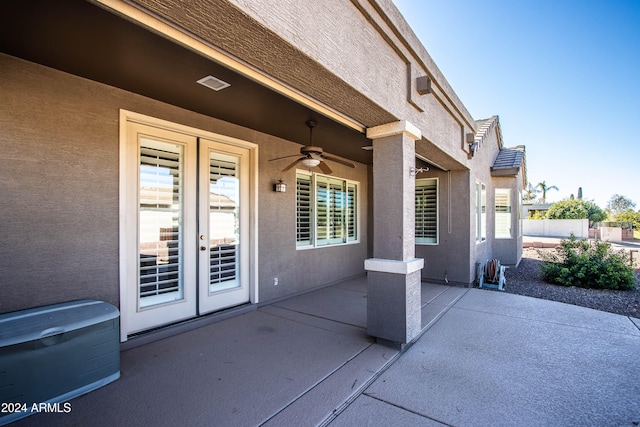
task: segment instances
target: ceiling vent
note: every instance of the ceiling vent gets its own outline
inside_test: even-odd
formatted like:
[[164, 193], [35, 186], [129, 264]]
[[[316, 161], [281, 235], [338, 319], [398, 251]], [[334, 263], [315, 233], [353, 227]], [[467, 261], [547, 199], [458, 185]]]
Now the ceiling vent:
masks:
[[197, 81], [200, 84], [209, 88], [213, 90], [218, 91], [230, 86], [230, 84], [213, 76], [209, 75]]

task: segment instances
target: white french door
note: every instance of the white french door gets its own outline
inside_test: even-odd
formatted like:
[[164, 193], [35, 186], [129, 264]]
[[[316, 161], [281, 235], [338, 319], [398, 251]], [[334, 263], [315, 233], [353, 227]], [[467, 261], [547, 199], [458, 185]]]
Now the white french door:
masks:
[[121, 319], [122, 339], [126, 341], [128, 335], [250, 301], [251, 194], [251, 148], [200, 137], [192, 134], [137, 122], [126, 122], [126, 139], [121, 142]]
[[249, 300], [249, 288], [248, 284], [249, 270], [249, 241], [247, 237], [249, 226], [249, 180], [246, 176], [249, 166], [249, 153], [247, 149], [206, 140], [200, 140], [199, 231], [199, 306], [201, 314], [240, 304]]

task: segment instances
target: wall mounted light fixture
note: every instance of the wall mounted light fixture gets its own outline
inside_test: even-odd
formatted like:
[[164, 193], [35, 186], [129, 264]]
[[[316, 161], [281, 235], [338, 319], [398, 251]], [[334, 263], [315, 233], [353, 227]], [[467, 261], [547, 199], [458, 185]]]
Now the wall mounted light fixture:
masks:
[[468, 145], [469, 150], [468, 157], [470, 160], [474, 156], [479, 147], [479, 141], [475, 141], [475, 134], [471, 133], [466, 133], [466, 141]]
[[477, 141], [472, 142], [474, 143], [469, 144], [469, 152], [468, 157], [469, 159], [473, 158], [475, 154], [479, 147], [479, 142]]
[[278, 183], [273, 184], [273, 191], [276, 192], [282, 192], [282, 193], [286, 192], [286, 184], [284, 184], [282, 180], [279, 180]]

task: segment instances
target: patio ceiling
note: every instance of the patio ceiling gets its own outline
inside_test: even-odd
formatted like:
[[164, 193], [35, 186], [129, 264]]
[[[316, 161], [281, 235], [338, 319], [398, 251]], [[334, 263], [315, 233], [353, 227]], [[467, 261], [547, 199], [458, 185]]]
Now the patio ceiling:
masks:
[[[304, 122], [311, 118], [317, 119], [318, 125], [314, 131], [314, 145], [322, 146], [327, 151], [366, 164], [372, 164], [372, 153], [360, 148], [372, 144], [363, 134], [336, 122], [276, 92], [217, 63], [88, 2], [65, 0], [5, 0], [0, 3], [0, 52], [21, 58], [187, 109], [302, 144], [308, 145], [309, 131]], [[230, 87], [217, 92], [198, 84], [197, 80], [209, 75], [230, 83]]]

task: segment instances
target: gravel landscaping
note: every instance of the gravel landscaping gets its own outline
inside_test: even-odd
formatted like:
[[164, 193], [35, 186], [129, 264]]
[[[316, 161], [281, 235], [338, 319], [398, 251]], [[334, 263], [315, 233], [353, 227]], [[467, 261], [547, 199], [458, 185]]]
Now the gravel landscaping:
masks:
[[[539, 272], [540, 258], [539, 251], [551, 251], [555, 249], [544, 249], [524, 248], [522, 260], [517, 268], [510, 267], [506, 271], [506, 285], [505, 292], [550, 300], [581, 306], [631, 317], [640, 318], [640, 289], [630, 291], [587, 289], [576, 287], [569, 287], [549, 284], [541, 280]], [[636, 269], [636, 276], [640, 281], [640, 269]]]

